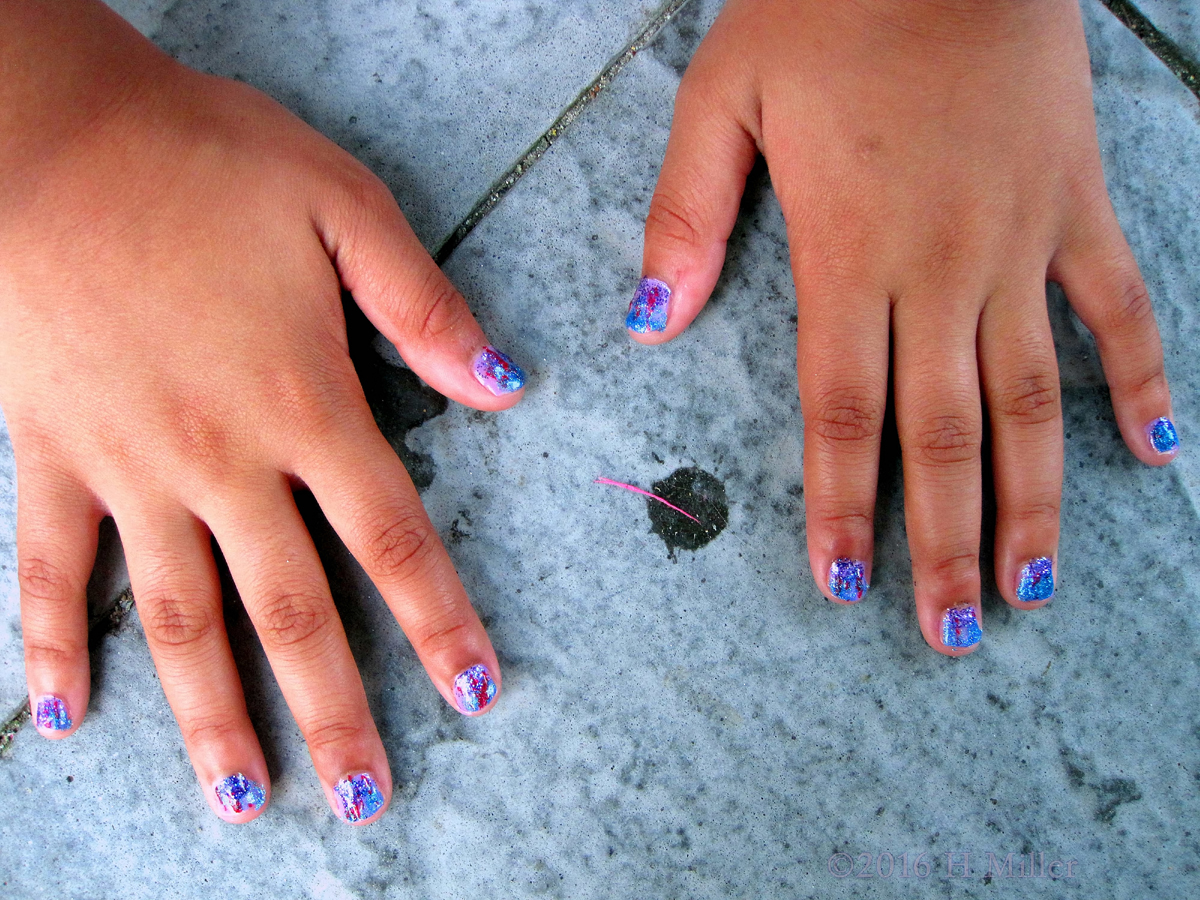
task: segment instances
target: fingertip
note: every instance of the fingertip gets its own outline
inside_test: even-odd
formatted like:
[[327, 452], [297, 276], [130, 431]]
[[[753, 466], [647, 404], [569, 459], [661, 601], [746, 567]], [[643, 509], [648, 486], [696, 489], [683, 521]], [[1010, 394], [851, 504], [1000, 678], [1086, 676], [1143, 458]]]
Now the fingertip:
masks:
[[972, 653], [980, 646], [983, 637], [981, 612], [977, 603], [963, 602], [940, 608], [932, 608], [920, 616], [920, 623], [923, 636], [932, 649], [946, 656], [959, 657]]
[[814, 571], [818, 585], [826, 597], [833, 602], [842, 605], [855, 605], [864, 599], [869, 589], [870, 577], [870, 562], [845, 556], [841, 556], [834, 559], [824, 567], [825, 575], [824, 579]]
[[471, 364], [471, 372], [475, 380], [490, 396], [484, 401], [488, 409], [500, 410], [509, 408], [519, 402], [523, 395], [527, 377], [526, 373], [511, 357], [490, 345], [485, 345], [475, 355]]
[[381, 818], [390, 804], [392, 789], [390, 777], [368, 771], [349, 772], [325, 790], [333, 812], [343, 821], [356, 826], [371, 824]]
[[86, 701], [73, 703], [64, 695], [51, 693], [30, 693], [30, 713], [36, 732], [50, 740], [62, 740], [73, 734], [80, 726], [86, 711]]
[[492, 669], [482, 663], [476, 663], [466, 668], [454, 678], [451, 687], [454, 708], [463, 715], [469, 717], [481, 716], [493, 709], [500, 693], [500, 684], [498, 668]]
[[1179, 454], [1179, 442], [1178, 433], [1170, 416], [1158, 416], [1142, 428], [1144, 439], [1139, 448], [1143, 451], [1139, 456], [1152, 466], [1161, 466], [1172, 462]]

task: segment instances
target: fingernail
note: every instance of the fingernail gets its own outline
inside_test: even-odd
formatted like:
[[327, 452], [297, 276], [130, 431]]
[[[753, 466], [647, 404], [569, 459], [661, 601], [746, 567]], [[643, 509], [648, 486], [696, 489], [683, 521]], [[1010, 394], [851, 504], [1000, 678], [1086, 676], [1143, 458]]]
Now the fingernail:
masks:
[[368, 773], [362, 773], [344, 778], [335, 784], [334, 791], [337, 798], [339, 816], [348, 822], [356, 822], [369, 818], [383, 806], [384, 798], [372, 776]]
[[478, 382], [496, 396], [514, 392], [520, 389], [525, 383], [525, 373], [510, 357], [490, 346], [485, 346], [478, 355], [473, 367], [474, 375]]
[[865, 563], [845, 557], [841, 557], [835, 560], [831, 565], [828, 578], [828, 586], [831, 593], [840, 599], [852, 602], [856, 602], [862, 599], [868, 588], [865, 576]]
[[640, 280], [628, 311], [626, 322], [626, 328], [637, 333], [660, 332], [666, 329], [668, 309], [671, 291], [667, 284], [657, 279], [647, 277]]
[[35, 709], [35, 723], [37, 728], [52, 731], [66, 731], [72, 727], [72, 721], [65, 701], [57, 696], [48, 695], [38, 698]]
[[464, 713], [472, 713], [480, 711], [489, 705], [496, 695], [497, 688], [486, 666], [479, 663], [470, 667], [455, 677], [453, 684], [454, 697], [460, 711]]
[[975, 608], [969, 605], [948, 608], [943, 615], [942, 626], [942, 640], [945, 647], [958, 648], [965, 648], [973, 646], [981, 640], [982, 632]]
[[1054, 594], [1054, 579], [1052, 562], [1051, 558], [1041, 557], [1032, 560], [1025, 564], [1021, 571], [1016, 593], [1018, 600], [1025, 602], [1034, 602], [1049, 599]]
[[1160, 417], [1149, 424], [1146, 429], [1149, 441], [1153, 449], [1160, 454], [1173, 454], [1178, 448], [1179, 443], [1176, 430], [1171, 420], [1166, 417]]
[[265, 790], [262, 784], [240, 773], [236, 773], [225, 778], [214, 785], [214, 789], [218, 803], [223, 811], [232, 815], [262, 808], [266, 801]]

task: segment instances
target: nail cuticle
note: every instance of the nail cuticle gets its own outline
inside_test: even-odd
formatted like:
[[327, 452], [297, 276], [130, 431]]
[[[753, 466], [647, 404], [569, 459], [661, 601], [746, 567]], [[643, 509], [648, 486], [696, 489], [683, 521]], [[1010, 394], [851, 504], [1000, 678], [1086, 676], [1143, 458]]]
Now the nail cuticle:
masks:
[[456, 676], [453, 682], [453, 692], [457, 708], [464, 713], [475, 713], [484, 709], [495, 699], [497, 687], [486, 666], [476, 663]]
[[828, 579], [828, 587], [832, 595], [842, 600], [850, 602], [857, 602], [861, 600], [869, 588], [866, 578], [864, 562], [846, 557], [839, 557], [831, 564]]
[[975, 608], [970, 605], [960, 605], [948, 609], [944, 612], [942, 620], [942, 644], [948, 648], [961, 649], [972, 647], [979, 643], [982, 637], [982, 631]]
[[664, 282], [654, 278], [644, 277], [639, 283], [629, 307], [625, 324], [628, 330], [638, 333], [660, 332], [666, 329], [671, 291], [670, 287]]
[[490, 346], [485, 346], [477, 356], [472, 368], [474, 376], [479, 383], [493, 394], [499, 396], [517, 391], [524, 385], [526, 376], [524, 372], [510, 357]]

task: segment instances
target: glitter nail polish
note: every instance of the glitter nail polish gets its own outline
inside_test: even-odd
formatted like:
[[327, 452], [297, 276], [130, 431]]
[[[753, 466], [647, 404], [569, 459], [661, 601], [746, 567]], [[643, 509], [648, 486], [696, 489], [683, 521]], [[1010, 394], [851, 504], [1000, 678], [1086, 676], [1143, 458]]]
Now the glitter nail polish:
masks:
[[57, 696], [47, 695], [38, 699], [35, 711], [35, 723], [37, 728], [54, 731], [66, 731], [72, 727], [72, 721], [65, 701]]
[[1179, 443], [1176, 430], [1171, 420], [1165, 417], [1160, 417], [1148, 425], [1146, 430], [1150, 444], [1155, 451], [1160, 454], [1170, 454], [1176, 451]]
[[338, 814], [345, 820], [353, 823], [369, 818], [383, 806], [384, 798], [372, 776], [366, 772], [344, 778], [335, 784], [334, 789], [338, 804]]
[[865, 577], [865, 566], [863, 562], [844, 557], [840, 557], [833, 562], [830, 568], [828, 579], [828, 586], [831, 593], [840, 599], [853, 602], [861, 600], [867, 591], [868, 587]]
[[262, 808], [266, 801], [265, 790], [262, 784], [240, 773], [236, 773], [225, 778], [213, 786], [221, 810], [229, 814], [237, 814]]
[[1051, 558], [1042, 557], [1031, 560], [1022, 568], [1016, 592], [1018, 600], [1025, 602], [1034, 602], [1048, 599], [1054, 594], [1054, 578]]
[[948, 608], [943, 615], [942, 626], [942, 640], [945, 647], [958, 648], [965, 648], [973, 646], [981, 640], [982, 633], [975, 608], [969, 605]]
[[470, 667], [455, 677], [453, 684], [454, 697], [460, 711], [466, 713], [478, 712], [492, 702], [496, 694], [497, 688], [487, 668], [480, 663]]
[[514, 392], [520, 389], [525, 383], [525, 372], [505, 354], [490, 346], [485, 346], [480, 352], [473, 366], [473, 373], [478, 382], [496, 396]]
[[657, 279], [647, 277], [640, 280], [630, 305], [626, 321], [626, 328], [637, 333], [658, 332], [665, 330], [671, 290], [665, 283]]

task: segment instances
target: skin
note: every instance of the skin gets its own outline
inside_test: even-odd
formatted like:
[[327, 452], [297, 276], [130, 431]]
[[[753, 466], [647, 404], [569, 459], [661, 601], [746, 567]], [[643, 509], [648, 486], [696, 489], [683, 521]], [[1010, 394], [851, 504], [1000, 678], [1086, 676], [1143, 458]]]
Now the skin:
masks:
[[463, 300], [421, 247], [386, 188], [360, 164], [269, 99], [244, 85], [199, 74], [171, 61], [100, 3], [87, 0], [0, 3], [0, 399], [10, 432], [17, 467], [19, 579], [26, 666], [31, 698], [57, 694], [69, 706], [73, 728], [44, 736], [65, 738], [84, 721], [89, 691], [85, 586], [93, 565], [99, 521], [110, 514], [118, 525], [147, 641], [202, 789], [215, 813], [231, 821], [249, 821], [262, 809], [229, 816], [218, 805], [211, 785], [237, 771], [269, 787], [270, 779], [245, 703], [226, 633], [212, 542], [219, 544], [335, 812], [333, 785], [347, 775], [369, 772], [389, 800], [393, 789], [387, 759], [314, 546], [292, 497], [305, 487], [380, 590], [438, 689], [453, 706], [453, 676], [479, 662], [500, 682], [496, 655], [404, 468], [374, 424], [348, 353], [340, 291], [344, 287], [420, 376], [448, 397], [478, 409], [500, 411], [522, 395], [494, 396], [473, 378], [471, 363], [487, 341]]
[[926, 642], [948, 656], [972, 651], [943, 646], [940, 630], [945, 609], [967, 603], [979, 611], [983, 425], [990, 423], [996, 502], [995, 572], [1000, 593], [1013, 607], [1031, 609], [1015, 595], [1021, 569], [1033, 557], [1057, 558], [1064, 441], [1058, 375], [1045, 298], [1046, 279], [1061, 283], [1076, 313], [1096, 337], [1120, 430], [1132, 453], [1151, 466], [1173, 459], [1152, 449], [1144, 429], [1171, 409], [1159, 336], [1144, 283], [1115, 218], [1104, 184], [1092, 107], [1089, 62], [1076, 0], [730, 0], [695, 55], [679, 89], [668, 148], [646, 223], [643, 273], [666, 282], [673, 292], [665, 331], [630, 336], [649, 345], [674, 339], [707, 302], [721, 270], [747, 175], [759, 154], [765, 157], [787, 225], [798, 306], [798, 377], [804, 425], [804, 478], [809, 558], [817, 584], [829, 599], [827, 572], [839, 556], [870, 563], [879, 454], [891, 355], [917, 616]]

